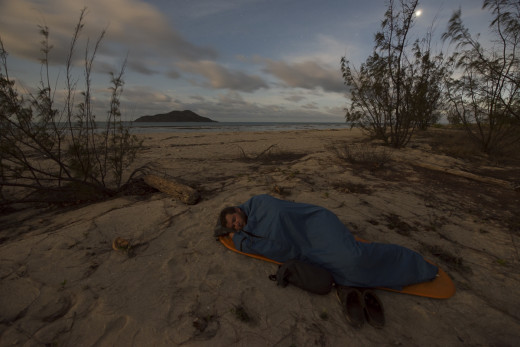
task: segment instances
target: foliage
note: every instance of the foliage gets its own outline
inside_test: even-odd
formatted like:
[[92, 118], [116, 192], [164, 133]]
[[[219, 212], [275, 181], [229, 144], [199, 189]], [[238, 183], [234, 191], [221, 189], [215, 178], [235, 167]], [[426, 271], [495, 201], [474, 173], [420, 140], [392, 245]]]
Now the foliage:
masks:
[[414, 59], [410, 67], [410, 74], [406, 77], [409, 79], [405, 95], [405, 104], [410, 106], [412, 113], [412, 119], [416, 122], [417, 126], [420, 130], [425, 130], [439, 121], [444, 103], [444, 98], [443, 81], [449, 72], [446, 65], [442, 54], [432, 57], [431, 46], [431, 33], [428, 33], [421, 46], [418, 42], [414, 43], [412, 51], [414, 55]]
[[454, 124], [462, 124], [472, 139], [478, 143], [484, 151], [490, 153], [498, 151], [520, 141], [520, 62], [518, 57], [520, 40], [520, 5], [518, 1], [508, 0], [485, 0], [482, 7], [492, 12], [493, 16], [490, 26], [490, 30], [493, 35], [492, 45], [488, 48], [484, 46], [478, 41], [479, 37], [472, 36], [468, 29], [463, 23], [460, 9], [452, 15], [447, 32], [443, 34], [443, 38], [456, 44], [456, 50], [452, 55], [450, 60], [453, 68], [461, 77], [448, 79], [449, 119]]
[[341, 68], [345, 84], [349, 88], [351, 104], [346, 113], [346, 120], [354, 126], [358, 126], [367, 131], [371, 136], [397, 148], [406, 146], [417, 126], [424, 129], [437, 121], [439, 116], [437, 111], [441, 98], [441, 83], [447, 71], [444, 66], [442, 55], [433, 56], [431, 46], [431, 32], [422, 39], [409, 44], [409, 32], [413, 25], [418, 0], [400, 0], [400, 10], [397, 10], [393, 0], [390, 0], [382, 22], [380, 31], [376, 33], [374, 51], [360, 67], [359, 70], [353, 69], [344, 56], [341, 60]]
[[[65, 65], [65, 96], [62, 102], [56, 102], [54, 98], [57, 91], [51, 87], [51, 78], [49, 72], [49, 53], [52, 48], [49, 43], [49, 31], [47, 27], [40, 27], [42, 37], [41, 50], [42, 77], [35, 93], [20, 95], [8, 72], [7, 59], [8, 54], [0, 39], [0, 190], [3, 204], [15, 201], [54, 201], [58, 202], [96, 198], [113, 194], [121, 185], [124, 171], [133, 161], [141, 143], [123, 126], [120, 109], [120, 97], [123, 85], [124, 64], [119, 74], [112, 74], [110, 108], [108, 112], [106, 125], [103, 129], [99, 128], [93, 109], [93, 98], [91, 88], [91, 79], [93, 63], [105, 32], [101, 33], [92, 49], [86, 48], [83, 71], [84, 75], [84, 90], [78, 93], [77, 88], [77, 80], [72, 74], [74, 53], [79, 37], [84, 25], [84, 8], [74, 30]], [[9, 187], [10, 197], [5, 193]]]
[[344, 142], [336, 142], [326, 148], [334, 153], [337, 158], [353, 164], [361, 164], [371, 168], [372, 169], [384, 168], [392, 159], [392, 154], [388, 147], [379, 146], [368, 143], [351, 144]]

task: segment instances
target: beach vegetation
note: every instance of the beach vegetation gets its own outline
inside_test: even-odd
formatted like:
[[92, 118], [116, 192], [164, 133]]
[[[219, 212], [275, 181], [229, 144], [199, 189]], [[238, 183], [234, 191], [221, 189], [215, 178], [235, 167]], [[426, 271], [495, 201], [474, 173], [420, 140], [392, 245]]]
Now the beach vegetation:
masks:
[[396, 6], [395, 1], [390, 0], [379, 30], [375, 35], [375, 43], [373, 52], [359, 68], [355, 68], [345, 57], [341, 57], [341, 69], [344, 81], [349, 93], [350, 104], [346, 111], [346, 119], [352, 126], [359, 127], [368, 132], [371, 137], [381, 140], [386, 144], [398, 148], [406, 146], [417, 128], [426, 129], [439, 120], [442, 101], [442, 82], [448, 71], [442, 54], [435, 55], [432, 48], [432, 29], [422, 38], [411, 43], [409, 37], [416, 15], [418, 0], [400, 0], [400, 7]]
[[240, 154], [239, 160], [244, 162], [253, 163], [259, 163], [265, 165], [280, 163], [285, 162], [289, 162], [297, 160], [308, 154], [304, 153], [298, 153], [285, 150], [281, 149], [275, 144], [268, 147], [261, 152], [257, 154], [247, 154], [243, 148], [239, 146]]
[[416, 227], [412, 226], [405, 221], [402, 220], [401, 217], [393, 213], [391, 213], [384, 215], [384, 216], [387, 222], [387, 227], [391, 230], [393, 230], [399, 234], [408, 237], [412, 235], [412, 231], [417, 231]]
[[517, 0], [484, 0], [483, 9], [490, 11], [493, 17], [490, 23], [491, 44], [482, 44], [478, 35], [472, 35], [463, 22], [460, 9], [454, 12], [449, 22], [448, 29], [443, 35], [444, 39], [455, 45], [455, 50], [448, 60], [455, 77], [447, 79], [448, 118], [452, 124], [461, 124], [471, 139], [478, 144], [484, 152], [494, 154], [520, 142], [520, 47], [520, 7]]
[[253, 319], [248, 313], [244, 306], [245, 305], [240, 304], [238, 305], [234, 305], [234, 306], [231, 310], [234, 314], [235, 318], [240, 321], [246, 323], [250, 323], [254, 320]]
[[508, 264], [507, 260], [503, 259], [497, 259], [497, 263], [500, 265], [504, 266], [508, 265]]
[[351, 164], [362, 166], [374, 170], [386, 167], [392, 160], [392, 151], [386, 147], [366, 142], [358, 143], [336, 142], [327, 147], [336, 157]]
[[[41, 78], [39, 84], [33, 89], [21, 92], [14, 79], [10, 76], [7, 62], [8, 52], [0, 38], [0, 193], [2, 205], [18, 202], [46, 202], [65, 203], [98, 199], [114, 195], [123, 184], [124, 172], [135, 158], [142, 143], [123, 124], [121, 115], [120, 98], [123, 88], [124, 63], [119, 72], [111, 74], [110, 97], [107, 114], [103, 127], [96, 120], [92, 82], [94, 61], [105, 34], [104, 29], [92, 46], [87, 43], [84, 54], [81, 78], [74, 75], [79, 68], [74, 64], [79, 39], [85, 24], [85, 9], [83, 9], [73, 31], [70, 46], [67, 51], [62, 84], [57, 83], [60, 78], [51, 76], [49, 54], [53, 48], [50, 42], [50, 30], [46, 27], [40, 27], [41, 43]], [[83, 84], [81, 90], [77, 83], [81, 80]]]
[[445, 154], [457, 158], [464, 159], [470, 161], [477, 162], [482, 160], [482, 152], [476, 142], [468, 141], [468, 136], [462, 127], [456, 126], [450, 128], [446, 127], [439, 129], [437, 128], [418, 133], [415, 138], [418, 140], [424, 140], [435, 152]]
[[340, 192], [350, 194], [352, 193], [357, 194], [364, 194], [368, 195], [372, 194], [372, 190], [368, 185], [361, 183], [357, 183], [346, 181], [339, 181], [332, 184], [332, 188], [337, 191]]

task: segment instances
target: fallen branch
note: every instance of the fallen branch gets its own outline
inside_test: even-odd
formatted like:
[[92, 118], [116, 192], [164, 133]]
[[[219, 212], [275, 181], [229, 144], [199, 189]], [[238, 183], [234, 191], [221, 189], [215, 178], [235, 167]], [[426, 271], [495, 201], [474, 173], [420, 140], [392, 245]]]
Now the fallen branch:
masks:
[[194, 189], [171, 178], [165, 178], [151, 174], [147, 174], [144, 178], [145, 183], [154, 188], [169, 195], [178, 200], [186, 204], [191, 205], [196, 204], [200, 197], [199, 193]]

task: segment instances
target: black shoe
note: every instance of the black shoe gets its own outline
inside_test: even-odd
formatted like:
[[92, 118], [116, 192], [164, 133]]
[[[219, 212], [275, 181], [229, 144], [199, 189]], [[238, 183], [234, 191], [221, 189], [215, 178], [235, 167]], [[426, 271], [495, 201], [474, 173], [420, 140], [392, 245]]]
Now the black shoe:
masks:
[[357, 289], [349, 287], [343, 286], [336, 286], [336, 292], [337, 296], [342, 306], [343, 312], [345, 317], [349, 324], [356, 328], [360, 328], [363, 326], [365, 319], [361, 292]]
[[385, 321], [383, 304], [380, 300], [372, 290], [364, 290], [362, 294], [363, 298], [363, 308], [364, 314], [366, 319], [369, 324], [376, 328], [383, 328]]

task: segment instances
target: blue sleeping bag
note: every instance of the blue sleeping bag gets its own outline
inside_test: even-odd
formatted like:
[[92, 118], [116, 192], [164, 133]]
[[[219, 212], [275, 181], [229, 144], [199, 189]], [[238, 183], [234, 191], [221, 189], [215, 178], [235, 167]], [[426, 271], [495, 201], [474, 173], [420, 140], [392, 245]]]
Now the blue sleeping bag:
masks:
[[243, 230], [235, 233], [233, 239], [236, 248], [242, 252], [258, 254], [280, 262], [297, 259], [323, 267], [331, 272], [337, 284], [356, 287], [386, 287], [399, 290], [404, 286], [434, 279], [438, 271], [437, 267], [425, 261], [420, 254], [401, 246], [389, 244], [358, 242], [334, 213], [322, 207], [309, 204], [291, 202], [277, 199], [268, 195], [258, 195], [239, 206], [247, 216], [247, 223]]

